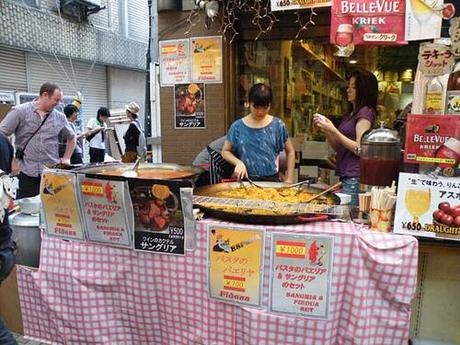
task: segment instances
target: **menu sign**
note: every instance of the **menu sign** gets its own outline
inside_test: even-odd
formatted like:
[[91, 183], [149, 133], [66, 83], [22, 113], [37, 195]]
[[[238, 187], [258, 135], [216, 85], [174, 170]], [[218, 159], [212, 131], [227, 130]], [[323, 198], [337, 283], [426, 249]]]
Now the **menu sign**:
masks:
[[88, 178], [83, 175], [78, 175], [79, 189], [82, 210], [86, 222], [87, 236], [88, 240], [96, 242], [105, 243], [118, 246], [132, 247], [131, 240], [131, 236], [132, 230], [128, 220], [126, 207], [132, 207], [129, 198], [125, 198], [125, 181], [116, 181]]
[[187, 180], [147, 180], [129, 179], [129, 186], [130, 194], [133, 205], [134, 215], [134, 249], [136, 250], [168, 254], [184, 254], [185, 250], [185, 234], [184, 219], [180, 197], [180, 188], [192, 188], [192, 182]]
[[432, 178], [428, 175], [401, 173], [399, 177], [398, 190], [394, 228], [394, 233], [399, 233], [425, 237], [433, 237], [460, 241], [460, 180], [457, 178], [452, 178], [442, 177]]
[[208, 235], [208, 262], [209, 268], [208, 281], [209, 297], [215, 299], [225, 302], [246, 306], [250, 306], [261, 307], [261, 302], [264, 238], [264, 229], [258, 228], [229, 228], [218, 225], [210, 225], [207, 227]]
[[455, 62], [455, 58], [452, 52], [451, 48], [445, 45], [436, 43], [422, 43], [420, 45], [418, 58], [420, 71], [422, 72], [422, 74], [428, 77], [439, 76], [450, 73]]
[[160, 41], [159, 44], [160, 72], [160, 80], [161, 86], [173, 85], [177, 83], [185, 83], [190, 81], [190, 56], [189, 39], [181, 39], [179, 40], [174, 40]]
[[333, 236], [296, 235], [277, 233], [273, 233], [271, 249], [270, 302], [270, 311], [274, 312], [299, 316], [326, 319], [328, 318], [332, 276], [333, 246]]
[[40, 187], [40, 194], [45, 215], [46, 230], [49, 235], [77, 240], [84, 240], [84, 229], [75, 187], [76, 178], [75, 174], [62, 171], [47, 170], [43, 172]]
[[331, 0], [271, 0], [271, 11], [290, 10], [294, 10], [310, 8], [323, 7], [331, 6]]
[[456, 168], [460, 162], [460, 116], [454, 115], [417, 115], [409, 114], [407, 121], [406, 137], [404, 155], [404, 161], [408, 163], [435, 164], [443, 169], [451, 167]]
[[369, 44], [406, 44], [404, 36], [404, 24], [405, 0], [385, 1], [375, 0], [371, 1], [367, 0], [333, 0], [331, 10], [331, 21], [330, 42], [338, 47], [339, 50], [344, 48], [350, 44], [358, 45]]
[[209, 37], [199, 37], [191, 38], [191, 55], [192, 81], [195, 82], [218, 83], [222, 82], [222, 36], [211, 36]]
[[205, 88], [203, 83], [190, 83], [188, 84], [178, 84], [174, 85], [175, 121], [175, 128], [178, 129], [189, 128], [187, 129], [196, 128], [206, 128], [205, 105]]

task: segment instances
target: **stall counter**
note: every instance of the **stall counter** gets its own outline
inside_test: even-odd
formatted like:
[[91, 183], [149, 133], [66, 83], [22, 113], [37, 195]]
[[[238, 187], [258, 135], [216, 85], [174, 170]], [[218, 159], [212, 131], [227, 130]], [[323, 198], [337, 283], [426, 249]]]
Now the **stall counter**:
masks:
[[[197, 248], [183, 256], [152, 254], [92, 243], [72, 242], [43, 235], [39, 270], [35, 272], [19, 267], [18, 282], [25, 335], [33, 339], [60, 344], [131, 344], [184, 345], [188, 344], [241, 345], [349, 344], [407, 344], [409, 335], [410, 305], [416, 286], [418, 249], [417, 240], [412, 236], [370, 232], [350, 222], [322, 222], [285, 226], [266, 226], [264, 261], [262, 309], [238, 306], [209, 299], [207, 285], [207, 224], [232, 227], [240, 225], [212, 220], [204, 220], [197, 223]], [[269, 288], [270, 256], [270, 242], [273, 232], [318, 235], [332, 235], [334, 239], [333, 263], [329, 318], [325, 320], [273, 314], [267, 311]]]

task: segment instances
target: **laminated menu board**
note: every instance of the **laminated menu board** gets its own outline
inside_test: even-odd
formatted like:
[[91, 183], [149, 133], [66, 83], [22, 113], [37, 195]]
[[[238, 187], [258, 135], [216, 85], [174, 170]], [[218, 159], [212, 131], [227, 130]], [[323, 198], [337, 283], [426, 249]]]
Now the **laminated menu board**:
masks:
[[52, 170], [45, 170], [42, 175], [40, 189], [40, 193], [45, 217], [46, 231], [49, 235], [77, 240], [84, 240], [84, 228], [85, 224], [82, 218], [80, 207], [76, 191], [76, 178], [75, 174], [64, 171]]
[[86, 225], [87, 235], [87, 239], [90, 241], [108, 244], [117, 246], [132, 247], [132, 226], [130, 217], [128, 217], [128, 209], [133, 207], [132, 206], [126, 181], [105, 179], [90, 178], [83, 175], [78, 175], [78, 191], [81, 202], [82, 211]]
[[246, 306], [261, 307], [262, 290], [264, 235], [264, 229], [259, 227], [230, 227], [218, 224], [209, 224], [207, 228], [208, 238], [208, 285], [210, 298], [224, 302]]
[[296, 316], [327, 319], [329, 314], [329, 304], [331, 292], [333, 253], [333, 236], [300, 235], [281, 233], [272, 233], [270, 285], [270, 311], [285, 314]]
[[184, 217], [181, 200], [181, 188], [192, 188], [192, 182], [188, 180], [161, 180], [129, 179], [129, 191], [133, 207], [134, 221], [134, 249], [136, 250], [167, 254], [178, 254], [183, 255], [185, 252], [185, 232]]
[[424, 237], [432, 237], [455, 240], [460, 240], [460, 179], [456, 178], [438, 177], [430, 177], [429, 175], [400, 173], [399, 178], [394, 228], [395, 233], [407, 234]]

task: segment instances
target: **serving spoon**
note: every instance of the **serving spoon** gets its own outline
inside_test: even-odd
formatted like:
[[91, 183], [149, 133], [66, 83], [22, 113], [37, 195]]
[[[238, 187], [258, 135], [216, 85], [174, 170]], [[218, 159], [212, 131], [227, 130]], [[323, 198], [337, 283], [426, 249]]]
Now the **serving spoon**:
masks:
[[342, 185], [342, 182], [339, 182], [335, 184], [321, 192], [315, 195], [309, 199], [304, 202], [307, 203], [308, 203], [316, 199], [325, 194], [338, 188]]
[[141, 161], [145, 157], [138, 157], [133, 166], [130, 170], [127, 170], [122, 173], [122, 175], [123, 177], [132, 178], [138, 177], [138, 171], [139, 165]]

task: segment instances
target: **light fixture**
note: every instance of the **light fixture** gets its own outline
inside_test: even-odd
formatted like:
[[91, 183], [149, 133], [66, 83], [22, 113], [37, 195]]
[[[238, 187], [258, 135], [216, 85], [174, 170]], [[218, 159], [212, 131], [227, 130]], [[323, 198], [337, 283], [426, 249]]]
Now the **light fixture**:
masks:
[[349, 62], [349, 64], [357, 64], [358, 61], [355, 59], [350, 59]]

